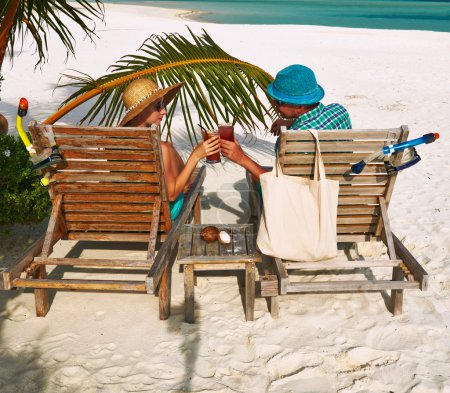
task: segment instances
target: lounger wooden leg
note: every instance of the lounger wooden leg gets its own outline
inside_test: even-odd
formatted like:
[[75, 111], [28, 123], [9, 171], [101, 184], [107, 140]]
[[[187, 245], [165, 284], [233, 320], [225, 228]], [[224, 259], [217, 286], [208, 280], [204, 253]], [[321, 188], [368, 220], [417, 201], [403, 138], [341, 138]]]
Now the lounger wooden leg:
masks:
[[[391, 308], [393, 315], [398, 315], [402, 314], [403, 296], [403, 290], [392, 290], [391, 293]], [[393, 275], [392, 277], [393, 281], [402, 281], [403, 279], [403, 274], [400, 267], [396, 267], [394, 268], [393, 269]]]
[[200, 193], [199, 193], [196, 198], [194, 206], [194, 224], [201, 224], [201, 198]]
[[164, 269], [161, 279], [158, 293], [159, 301], [159, 320], [165, 320], [170, 317], [171, 295], [171, 265]]
[[249, 205], [251, 217], [251, 220], [256, 220], [258, 216], [259, 212], [259, 206], [257, 194], [256, 187], [255, 183], [250, 172], [246, 171], [246, 178], [248, 183], [249, 191]]
[[279, 280], [279, 290], [281, 295], [287, 294], [287, 287], [289, 283], [289, 280], [287, 272], [280, 258], [273, 258], [274, 264], [274, 268]]
[[270, 309], [271, 317], [274, 319], [278, 319], [279, 315], [279, 307], [278, 296], [271, 296], [270, 299]]
[[[48, 289], [34, 289], [35, 300], [36, 314], [38, 317], [45, 317], [49, 310], [49, 302]], [[42, 265], [37, 268], [34, 278], [43, 279], [47, 278], [46, 269], [45, 265]]]
[[[381, 212], [383, 226], [382, 227], [382, 238], [387, 247], [388, 253], [390, 259], [397, 259], [393, 237], [387, 211], [387, 205], [384, 197], [379, 197], [379, 200]], [[398, 315], [402, 313], [403, 297], [403, 290], [398, 290], [396, 289], [391, 291], [391, 310], [394, 315]], [[400, 267], [394, 267], [393, 270], [392, 281], [403, 281], [404, 277], [403, 273]]]
[[245, 313], [247, 321], [254, 321], [254, 314], [255, 292], [255, 263], [246, 263], [245, 268], [246, 269], [245, 274], [245, 302], [246, 308]]
[[194, 309], [195, 305], [194, 296], [194, 270], [193, 265], [189, 264], [184, 266], [184, 280], [185, 302], [185, 321], [188, 323], [194, 323], [195, 321]]

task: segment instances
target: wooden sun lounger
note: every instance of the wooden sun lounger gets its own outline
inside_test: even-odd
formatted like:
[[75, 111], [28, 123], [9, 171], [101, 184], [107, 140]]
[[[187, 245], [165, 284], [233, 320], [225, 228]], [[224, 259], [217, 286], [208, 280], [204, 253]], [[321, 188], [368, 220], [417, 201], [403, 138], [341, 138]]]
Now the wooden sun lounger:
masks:
[[[338, 243], [371, 242], [382, 241], [387, 248], [389, 259], [361, 260], [334, 259], [317, 262], [295, 262], [274, 258], [274, 268], [279, 279], [279, 294], [314, 292], [342, 292], [391, 290], [392, 311], [394, 315], [402, 313], [403, 292], [406, 289], [427, 289], [428, 275], [414, 257], [392, 232], [389, 220], [388, 210], [397, 174], [388, 175], [382, 160], [375, 161], [367, 165], [362, 173], [358, 175], [351, 173], [351, 165], [360, 161], [384, 146], [406, 141], [409, 133], [407, 126], [393, 129], [367, 130], [319, 130], [320, 146], [328, 178], [340, 181], [337, 224]], [[279, 157], [284, 174], [311, 177], [313, 175], [315, 151], [314, 142], [310, 133], [299, 131], [288, 131], [281, 134]], [[347, 280], [300, 282], [293, 282], [289, 274], [289, 270], [295, 270], [299, 273], [315, 270], [319, 275], [321, 271], [342, 269], [342, 273], [347, 274], [353, 269], [367, 269], [374, 267], [381, 267], [392, 269], [392, 280], [378, 280], [374, 279], [358, 281]], [[251, 188], [250, 201], [253, 215], [257, 216], [260, 207], [260, 201], [250, 174], [246, 175]], [[394, 163], [399, 162], [403, 153], [399, 152], [394, 159]]]
[[[175, 259], [179, 234], [184, 223], [193, 217], [195, 223], [200, 223], [200, 189], [205, 176], [205, 167], [197, 168], [191, 179], [191, 187], [185, 197], [183, 208], [176, 220], [171, 221], [166, 188], [159, 131], [149, 129], [64, 126], [51, 126], [56, 143], [67, 162], [56, 170], [52, 169], [49, 191], [53, 206], [46, 234], [33, 245], [13, 267], [3, 272], [4, 289], [34, 288], [37, 316], [45, 316], [49, 309], [48, 288], [102, 291], [133, 291], [159, 294], [159, 319], [167, 319], [170, 314], [170, 283], [171, 269]], [[145, 260], [118, 259], [60, 258], [51, 257], [53, 247], [59, 239], [73, 239], [87, 241], [122, 241], [147, 243], [147, 256]], [[124, 274], [130, 268], [143, 270], [144, 279], [135, 281], [123, 280], [55, 279], [47, 277], [46, 265], [89, 267], [95, 267], [100, 273], [102, 269], [122, 268]], [[44, 133], [46, 126], [32, 122], [29, 127], [34, 146], [38, 153], [50, 145]], [[155, 247], [163, 242], [157, 253]]]

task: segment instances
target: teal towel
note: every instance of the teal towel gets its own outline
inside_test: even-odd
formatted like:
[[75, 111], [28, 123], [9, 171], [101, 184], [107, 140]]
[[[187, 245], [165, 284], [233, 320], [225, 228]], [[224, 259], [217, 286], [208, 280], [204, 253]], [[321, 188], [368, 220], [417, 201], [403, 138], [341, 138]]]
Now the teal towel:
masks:
[[184, 194], [182, 193], [180, 193], [176, 199], [175, 201], [171, 202], [169, 200], [169, 205], [171, 216], [171, 220], [175, 220], [178, 216], [182, 209], [184, 201]]

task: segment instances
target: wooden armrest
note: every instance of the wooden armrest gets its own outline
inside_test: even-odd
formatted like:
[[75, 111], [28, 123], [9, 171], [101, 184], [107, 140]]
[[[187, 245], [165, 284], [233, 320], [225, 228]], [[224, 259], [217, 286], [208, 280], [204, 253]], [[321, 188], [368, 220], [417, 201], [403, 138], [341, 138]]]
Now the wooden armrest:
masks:
[[183, 207], [178, 217], [173, 222], [171, 229], [156, 256], [147, 277], [147, 293], [156, 292], [164, 270], [168, 267], [170, 258], [175, 247], [178, 242], [179, 235], [184, 224], [188, 218], [189, 214], [193, 207], [196, 199], [206, 175], [206, 167], [202, 166], [198, 171], [189, 191], [185, 196]]
[[415, 280], [419, 282], [421, 290], [427, 290], [428, 284], [428, 274], [410, 252], [400, 240], [393, 234], [392, 234], [395, 250], [398, 258], [402, 259], [404, 263], [412, 273]]

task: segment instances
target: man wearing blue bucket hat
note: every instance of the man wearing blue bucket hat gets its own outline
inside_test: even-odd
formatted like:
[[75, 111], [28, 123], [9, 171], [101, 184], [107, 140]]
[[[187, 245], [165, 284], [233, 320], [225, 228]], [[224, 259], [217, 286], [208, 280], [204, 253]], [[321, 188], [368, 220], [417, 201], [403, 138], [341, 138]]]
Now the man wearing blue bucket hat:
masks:
[[[267, 91], [273, 100], [273, 104], [281, 117], [273, 123], [270, 132], [275, 135], [279, 135], [281, 126], [284, 126], [291, 130], [324, 129], [352, 129], [351, 122], [347, 111], [341, 104], [332, 104], [325, 106], [320, 102], [325, 94], [324, 90], [317, 82], [314, 72], [306, 66], [295, 64], [287, 67], [278, 72], [274, 81], [267, 86]], [[238, 143], [221, 140], [221, 154], [242, 166], [253, 174], [254, 178], [258, 179], [260, 174], [266, 172], [262, 167], [245, 154]], [[279, 146], [277, 141], [275, 150]]]

